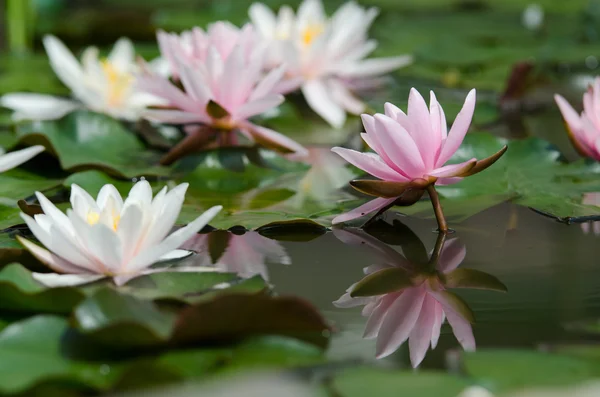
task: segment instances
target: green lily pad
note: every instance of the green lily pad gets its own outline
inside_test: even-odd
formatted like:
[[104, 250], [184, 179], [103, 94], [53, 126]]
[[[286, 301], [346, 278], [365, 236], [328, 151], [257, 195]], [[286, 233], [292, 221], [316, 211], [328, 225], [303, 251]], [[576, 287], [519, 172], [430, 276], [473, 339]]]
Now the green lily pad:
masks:
[[29, 172], [17, 169], [14, 169], [0, 174], [0, 199], [11, 200], [15, 201], [31, 196], [37, 191], [45, 191], [61, 185], [62, 181], [54, 179], [47, 179], [36, 175]]
[[118, 293], [109, 289], [103, 289], [83, 302], [75, 311], [75, 324], [79, 330], [93, 339], [107, 345], [128, 349], [139, 347], [160, 347], [166, 344], [177, 345], [192, 345], [201, 343], [231, 341], [259, 335], [279, 335], [293, 337], [322, 348], [326, 347], [328, 339], [323, 332], [329, 329], [324, 321], [311, 305], [300, 299], [288, 297], [273, 297], [263, 294], [233, 293], [223, 293], [180, 310], [177, 314], [159, 309], [155, 304]]
[[29, 312], [40, 313], [62, 313], [67, 314], [81, 301], [86, 297], [82, 290], [70, 287], [52, 288], [50, 290], [32, 278], [32, 273], [19, 264], [12, 264], [3, 268], [0, 272], [0, 309], [7, 311]]
[[345, 397], [356, 397], [370, 395], [375, 395], [379, 397], [394, 397], [399, 395], [427, 397], [455, 397], [469, 385], [466, 380], [442, 373], [432, 372], [423, 372], [415, 373], [385, 370], [365, 367], [346, 370], [335, 376], [330, 385], [337, 395]]
[[[583, 161], [567, 164], [560, 161], [560, 153], [551, 147], [548, 142], [534, 137], [525, 140], [508, 142], [508, 150], [504, 156], [493, 165], [481, 173], [468, 177], [454, 185], [435, 187], [443, 198], [442, 205], [447, 216], [466, 218], [507, 200], [520, 205], [534, 208], [557, 217], [566, 218], [596, 215], [600, 215], [600, 207], [581, 204], [583, 193], [600, 191], [600, 174], [596, 165]], [[453, 158], [451, 162], [462, 162], [474, 157], [482, 159], [499, 150], [507, 141], [488, 134], [469, 134], [461, 147]], [[431, 204], [424, 200], [413, 207], [401, 208], [401, 212], [409, 214], [423, 214], [432, 215]]]
[[69, 359], [62, 347], [62, 339], [68, 328], [68, 321], [59, 317], [49, 316], [38, 316], [9, 325], [0, 334], [0, 353], [4, 359], [0, 364], [0, 390], [3, 394], [23, 392], [40, 382], [67, 380], [78, 385], [96, 389], [106, 389], [115, 379], [118, 371], [112, 371], [104, 362], [82, 362]]
[[160, 155], [145, 148], [132, 131], [127, 130], [121, 122], [104, 115], [81, 111], [72, 113], [57, 121], [28, 122], [17, 125], [17, 134], [22, 141], [32, 144], [42, 144], [57, 156], [63, 169], [70, 171], [79, 171], [93, 169], [99, 169], [116, 176], [126, 178], [144, 176], [169, 175], [170, 169], [157, 165]]
[[469, 375], [494, 392], [502, 392], [536, 386], [558, 386], [576, 384], [590, 379], [599, 375], [598, 362], [565, 355], [521, 350], [480, 350], [473, 353], [465, 353], [463, 362], [465, 369]]

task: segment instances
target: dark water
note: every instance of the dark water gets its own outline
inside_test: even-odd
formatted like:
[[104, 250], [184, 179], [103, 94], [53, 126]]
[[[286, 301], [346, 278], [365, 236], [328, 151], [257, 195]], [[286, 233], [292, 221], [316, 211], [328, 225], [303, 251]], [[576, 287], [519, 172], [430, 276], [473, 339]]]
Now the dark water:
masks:
[[[479, 214], [460, 224], [451, 223], [457, 232], [451, 237], [457, 237], [465, 244], [467, 253], [461, 267], [477, 269], [494, 275], [508, 287], [508, 293], [478, 290], [455, 290], [469, 305], [477, 316], [473, 330], [478, 347], [529, 347], [583, 339], [582, 335], [565, 330], [565, 324], [600, 316], [600, 272], [597, 255], [600, 236], [586, 235], [579, 225], [565, 225], [543, 217], [526, 208], [503, 204]], [[338, 309], [331, 303], [342, 295], [350, 285], [363, 277], [362, 269], [379, 261], [367, 247], [345, 245], [330, 232], [309, 242], [281, 242], [291, 258], [292, 265], [271, 264], [269, 268], [270, 280], [278, 294], [293, 294], [306, 298], [318, 307], [337, 329], [329, 354], [331, 358], [352, 358], [375, 359], [375, 341], [362, 339], [366, 318], [361, 316], [361, 308]], [[435, 222], [388, 214], [385, 219], [389, 224], [396, 218], [412, 229], [430, 250], [436, 242]], [[429, 352], [421, 367], [441, 367], [444, 363], [446, 351], [460, 347], [446, 323], [437, 349]], [[384, 360], [393, 360], [402, 365], [408, 365], [408, 345], [406, 342], [397, 352]]]

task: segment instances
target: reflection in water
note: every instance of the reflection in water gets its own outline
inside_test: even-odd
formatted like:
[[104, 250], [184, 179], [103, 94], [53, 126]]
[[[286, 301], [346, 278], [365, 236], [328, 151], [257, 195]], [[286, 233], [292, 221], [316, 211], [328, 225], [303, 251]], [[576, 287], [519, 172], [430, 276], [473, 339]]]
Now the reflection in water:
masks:
[[284, 248], [279, 242], [262, 236], [258, 232], [250, 231], [240, 234], [224, 230], [219, 230], [204, 234], [198, 234], [186, 242], [181, 248], [197, 252], [201, 258], [199, 266], [214, 266], [225, 272], [235, 273], [244, 278], [249, 278], [259, 274], [265, 281], [269, 280], [266, 264], [268, 262], [289, 265], [291, 261]]
[[334, 229], [335, 235], [346, 244], [365, 245], [377, 253], [380, 263], [369, 266], [364, 269], [366, 277], [349, 287], [346, 293], [334, 303], [338, 308], [364, 306], [362, 314], [368, 317], [363, 338], [376, 338], [376, 357], [381, 358], [393, 354], [408, 338], [411, 362], [414, 368], [421, 363], [430, 347], [436, 348], [442, 324], [447, 319], [458, 341], [465, 350], [475, 350], [475, 342], [471, 324], [474, 319], [473, 312], [459, 296], [449, 291], [448, 288], [469, 288], [505, 291], [506, 287], [493, 276], [473, 269], [457, 269], [466, 256], [466, 247], [456, 238], [448, 239], [443, 235], [439, 235], [434, 249], [428, 254], [421, 240], [404, 225], [397, 223], [393, 226], [400, 233], [397, 240], [404, 250], [402, 254], [376, 238], [358, 229]]
[[[591, 205], [600, 207], [600, 192], [595, 192], [593, 193], [585, 193], [583, 196], [582, 204], [587, 205]], [[589, 221], [591, 222], [582, 223], [581, 227], [584, 233], [587, 234], [591, 232], [596, 235], [600, 235], [600, 221]]]

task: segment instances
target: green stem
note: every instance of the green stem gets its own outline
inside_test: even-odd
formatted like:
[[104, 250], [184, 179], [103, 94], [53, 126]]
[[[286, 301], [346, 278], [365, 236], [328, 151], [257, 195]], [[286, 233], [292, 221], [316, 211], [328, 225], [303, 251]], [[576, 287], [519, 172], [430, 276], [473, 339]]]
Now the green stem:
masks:
[[7, 32], [9, 47], [12, 53], [26, 53], [32, 49], [33, 27], [34, 26], [32, 0], [7, 0]]
[[446, 234], [450, 231], [449, 230], [443, 211], [439, 198], [437, 191], [435, 189], [434, 184], [432, 184], [426, 187], [431, 200], [438, 225], [438, 232]]

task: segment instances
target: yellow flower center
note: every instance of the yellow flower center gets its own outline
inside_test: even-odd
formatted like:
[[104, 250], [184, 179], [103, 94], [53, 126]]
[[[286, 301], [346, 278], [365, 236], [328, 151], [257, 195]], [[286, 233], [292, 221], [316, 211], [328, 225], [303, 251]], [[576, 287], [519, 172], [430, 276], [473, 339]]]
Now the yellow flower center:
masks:
[[[97, 224], [100, 220], [100, 213], [99, 213], [95, 211], [89, 211], [86, 220], [88, 224], [93, 226], [93, 225]], [[111, 216], [111, 220], [113, 231], [117, 231], [120, 221], [120, 214], [114, 212]]]
[[303, 31], [301, 35], [302, 42], [305, 47], [311, 45], [314, 40], [321, 35], [324, 31], [324, 25], [320, 23], [314, 23], [308, 25]]
[[129, 73], [119, 71], [109, 60], [103, 60], [101, 63], [108, 85], [108, 102], [110, 106], [117, 106], [121, 104], [125, 95], [133, 83], [133, 76]]

